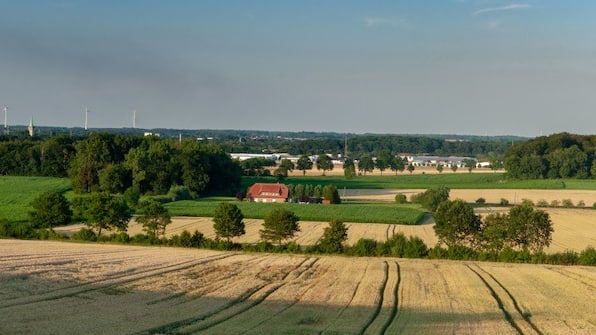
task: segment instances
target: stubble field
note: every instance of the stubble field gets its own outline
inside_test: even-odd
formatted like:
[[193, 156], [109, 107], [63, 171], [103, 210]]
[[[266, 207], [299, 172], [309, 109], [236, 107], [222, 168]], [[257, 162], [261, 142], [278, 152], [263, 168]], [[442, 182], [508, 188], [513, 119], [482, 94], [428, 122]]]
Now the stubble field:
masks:
[[252, 254], [185, 249], [55, 242], [0, 240], [0, 334], [172, 334], [189, 333], [212, 334], [560, 334], [592, 334], [596, 332], [596, 316], [593, 312], [596, 299], [596, 268], [511, 264], [323, 256]]

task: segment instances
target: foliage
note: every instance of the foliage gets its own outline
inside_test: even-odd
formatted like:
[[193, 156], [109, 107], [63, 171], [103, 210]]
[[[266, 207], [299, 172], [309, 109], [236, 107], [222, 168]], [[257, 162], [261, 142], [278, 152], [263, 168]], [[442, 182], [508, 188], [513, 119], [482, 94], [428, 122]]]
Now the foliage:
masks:
[[367, 172], [371, 172], [374, 170], [375, 164], [372, 158], [369, 154], [364, 154], [360, 159], [358, 163], [358, 171], [360, 171], [365, 177]]
[[104, 193], [93, 192], [85, 202], [84, 216], [88, 227], [97, 230], [98, 238], [101, 234], [102, 230], [111, 230], [126, 231], [131, 216], [130, 209], [123, 199]]
[[165, 236], [166, 227], [171, 223], [171, 217], [168, 210], [162, 206], [162, 204], [154, 200], [150, 200], [143, 204], [140, 210], [142, 214], [136, 218], [136, 221], [142, 224], [144, 231], [152, 238], [159, 238], [159, 236]]
[[302, 155], [298, 160], [296, 164], [296, 169], [297, 169], [303, 172], [303, 176], [305, 175], [306, 171], [307, 170], [311, 170], [313, 166], [313, 163], [307, 155]]
[[439, 205], [435, 214], [435, 223], [434, 230], [439, 240], [439, 243], [443, 243], [450, 247], [458, 245], [467, 246], [472, 244], [481, 224], [480, 219], [474, 212], [473, 208], [463, 200], [457, 199], [452, 201], [446, 200]]
[[69, 203], [62, 193], [51, 190], [43, 193], [34, 199], [32, 203], [33, 211], [29, 212], [30, 222], [34, 228], [49, 228], [50, 230], [55, 226], [66, 225], [70, 223], [72, 216], [72, 211]]
[[193, 196], [189, 188], [185, 186], [177, 185], [173, 184], [170, 188], [167, 195], [173, 200], [171, 201], [189, 200], [193, 199]]
[[426, 191], [418, 194], [412, 197], [412, 202], [421, 204], [425, 208], [430, 211], [436, 211], [440, 203], [449, 199], [449, 195], [450, 189], [443, 186], [438, 186], [440, 187], [427, 189]]
[[553, 233], [552, 223], [548, 214], [541, 210], [535, 210], [532, 206], [525, 204], [521, 204], [511, 208], [508, 215], [509, 220], [507, 228], [508, 243], [513, 247], [518, 247], [524, 249], [529, 249], [540, 253], [544, 247], [549, 246], [552, 239], [552, 231]]
[[347, 239], [347, 233], [348, 229], [343, 222], [333, 219], [329, 223], [328, 227], [324, 228], [323, 236], [316, 246], [317, 250], [324, 253], [341, 253], [345, 250], [343, 244]]
[[243, 221], [244, 217], [240, 209], [235, 204], [227, 202], [221, 202], [216, 208], [214, 213], [213, 220], [214, 224], [213, 227], [216, 233], [217, 238], [225, 237], [228, 242], [232, 237], [240, 236], [245, 234], [245, 225]]
[[123, 197], [128, 205], [132, 208], [136, 208], [138, 206], [140, 197], [140, 193], [136, 188], [132, 187], [130, 187], [124, 192]]
[[322, 155], [319, 155], [316, 161], [316, 166], [318, 170], [323, 170], [323, 175], [325, 175], [325, 172], [333, 170], [333, 163], [331, 157], [325, 154], [320, 154]]
[[509, 205], [509, 201], [507, 199], [503, 198], [501, 198], [499, 203], [500, 205], [505, 206]]
[[86, 228], [81, 228], [78, 232], [74, 233], [71, 237], [73, 240], [84, 241], [96, 241], [98, 236], [95, 233], [92, 229]]
[[405, 194], [399, 193], [395, 195], [395, 202], [398, 204], [406, 204], [407, 202], [407, 198]]
[[283, 239], [284, 240], [293, 237], [296, 232], [301, 231], [298, 224], [299, 218], [294, 213], [284, 208], [278, 208], [274, 209], [264, 217], [263, 229], [259, 231], [261, 238], [266, 241], [277, 241], [280, 246]]
[[350, 158], [346, 158], [343, 165], [344, 171], [344, 177], [348, 180], [349, 180], [356, 176], [356, 172], [354, 160]]
[[578, 261], [577, 263], [581, 265], [592, 266], [596, 266], [596, 250], [595, 248], [590, 246], [585, 249], [579, 254]]
[[486, 199], [482, 197], [480, 197], [474, 201], [478, 204], [484, 204], [486, 203]]
[[323, 189], [323, 198], [330, 201], [330, 204], [341, 204], [341, 200], [337, 189], [334, 185], [326, 185]]
[[586, 178], [592, 175], [592, 167], [594, 163], [593, 151], [596, 146], [596, 136], [577, 135], [564, 133], [540, 137], [524, 142], [517, 143], [507, 151], [504, 160], [504, 166], [507, 170], [509, 175], [514, 178], [526, 179], [549, 178]]

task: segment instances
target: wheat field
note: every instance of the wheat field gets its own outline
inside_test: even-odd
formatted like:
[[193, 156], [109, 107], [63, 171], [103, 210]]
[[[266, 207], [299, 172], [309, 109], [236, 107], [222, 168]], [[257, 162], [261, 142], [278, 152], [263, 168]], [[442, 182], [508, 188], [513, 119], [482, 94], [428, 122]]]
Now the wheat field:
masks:
[[0, 334], [366, 334], [596, 334], [596, 268], [535, 265], [379, 258], [232, 253], [205, 250], [39, 241], [0, 240]]

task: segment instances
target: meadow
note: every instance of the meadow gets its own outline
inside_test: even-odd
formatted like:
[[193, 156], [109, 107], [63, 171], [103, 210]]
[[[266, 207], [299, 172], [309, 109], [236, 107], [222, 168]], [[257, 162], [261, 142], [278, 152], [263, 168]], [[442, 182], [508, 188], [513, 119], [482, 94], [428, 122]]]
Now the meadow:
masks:
[[0, 240], [0, 331], [4, 334], [346, 334], [596, 334], [596, 316], [593, 312], [596, 299], [596, 267], [465, 262], [383, 258], [234, 253], [207, 250], [35, 241]]
[[30, 203], [40, 194], [49, 190], [54, 190], [60, 192], [65, 192], [71, 189], [71, 183], [69, 179], [63, 178], [41, 177], [2, 176], [0, 176], [0, 219], [6, 219], [10, 221], [26, 221], [28, 218], [28, 212], [32, 210]]

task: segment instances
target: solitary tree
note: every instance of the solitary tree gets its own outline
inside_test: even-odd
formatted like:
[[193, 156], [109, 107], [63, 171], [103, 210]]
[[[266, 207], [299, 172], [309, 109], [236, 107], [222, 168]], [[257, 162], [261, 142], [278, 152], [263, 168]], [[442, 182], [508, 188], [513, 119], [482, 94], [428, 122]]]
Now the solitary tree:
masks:
[[412, 174], [415, 169], [415, 166], [414, 165], [410, 163], [409, 165], [408, 163], [407, 169], [410, 174]]
[[347, 233], [348, 229], [343, 222], [336, 219], [332, 219], [329, 223], [328, 227], [324, 228], [323, 236], [319, 242], [318, 247], [321, 252], [330, 253], [339, 253], [343, 252], [344, 248], [343, 244], [347, 239]]
[[293, 237], [296, 232], [301, 231], [298, 224], [299, 218], [292, 212], [283, 208], [276, 208], [264, 217], [263, 229], [260, 231], [260, 235], [263, 240], [270, 241], [276, 241], [280, 246], [283, 239], [284, 240]]
[[300, 170], [303, 172], [303, 176], [305, 175], [306, 171], [307, 170], [311, 170], [313, 166], [313, 163], [308, 156], [304, 155], [298, 159], [298, 160], [296, 164], [296, 169]]
[[442, 172], [444, 168], [444, 165], [440, 163], [438, 163], [436, 167], [436, 169], [439, 173], [443, 173]]
[[68, 201], [61, 193], [54, 191], [47, 191], [36, 197], [31, 204], [34, 210], [34, 211], [29, 212], [30, 221], [33, 227], [40, 228], [49, 228], [50, 230], [55, 226], [65, 225], [70, 223], [73, 214]]
[[318, 170], [323, 170], [323, 176], [327, 170], [333, 170], [333, 163], [331, 158], [325, 154], [323, 154], [318, 156], [318, 158], [316, 162], [316, 166]]
[[383, 171], [385, 170], [390, 166], [390, 162], [392, 158], [391, 154], [386, 150], [382, 150], [378, 152], [377, 159], [376, 158], [375, 167], [380, 171], [382, 176]]
[[520, 204], [511, 208], [508, 216], [509, 220], [508, 235], [511, 245], [523, 249], [530, 249], [536, 252], [541, 252], [543, 248], [549, 246], [552, 240], [552, 231], [553, 233], [552, 223], [548, 214], [541, 210], [537, 210], [528, 204]]
[[394, 158], [393, 156], [389, 163], [390, 169], [395, 172], [396, 176], [398, 171], [403, 172], [405, 168], [405, 164], [404, 160], [400, 157], [399, 156], [395, 156]]
[[451, 166], [451, 170], [455, 173], [457, 171], [458, 167], [456, 163], [452, 163]]
[[101, 235], [102, 230], [111, 230], [126, 231], [131, 217], [130, 209], [124, 200], [110, 195], [106, 193], [93, 192], [85, 203], [85, 209], [83, 214], [86, 221], [87, 226], [97, 230], [97, 236]]
[[231, 238], [245, 234], [245, 224], [243, 221], [244, 217], [240, 209], [235, 204], [223, 202], [216, 207], [213, 219], [214, 224], [213, 226], [218, 238], [224, 237], [229, 242]]
[[136, 221], [143, 225], [143, 230], [151, 237], [155, 239], [160, 237], [158, 236], [165, 236], [166, 227], [171, 223], [171, 217], [168, 210], [165, 208], [158, 202], [154, 200], [151, 200], [146, 203], [144, 203], [140, 211], [143, 214], [137, 217]]

